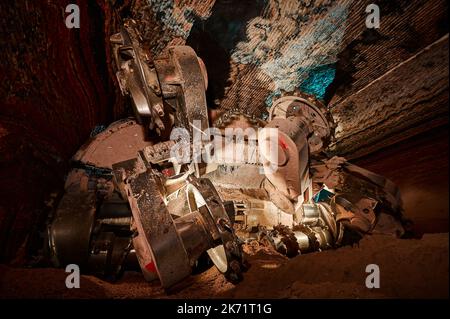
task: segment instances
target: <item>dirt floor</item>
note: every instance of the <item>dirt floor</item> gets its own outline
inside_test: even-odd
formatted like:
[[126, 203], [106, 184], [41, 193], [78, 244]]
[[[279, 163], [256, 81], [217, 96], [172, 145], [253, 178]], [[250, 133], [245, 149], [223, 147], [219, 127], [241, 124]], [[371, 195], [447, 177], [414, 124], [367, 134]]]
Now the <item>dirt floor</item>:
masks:
[[[448, 233], [441, 234], [425, 234], [422, 239], [414, 239], [402, 240], [380, 235], [367, 236], [358, 245], [327, 251], [302, 255], [289, 259], [255, 243], [244, 248], [251, 267], [244, 275], [244, 281], [235, 286], [227, 282], [214, 267], [187, 280], [186, 287], [177, 293], [168, 295], [160, 288], [158, 282], [146, 283], [140, 273], [128, 272], [117, 283], [110, 283], [91, 276], [82, 276], [80, 289], [66, 289], [65, 284], [66, 273], [62, 270], [54, 269], [21, 269], [0, 265], [0, 298], [231, 298], [449, 298], [449, 266]], [[366, 275], [365, 269], [368, 264], [378, 264], [380, 271], [380, 289], [368, 289], [365, 285]]]

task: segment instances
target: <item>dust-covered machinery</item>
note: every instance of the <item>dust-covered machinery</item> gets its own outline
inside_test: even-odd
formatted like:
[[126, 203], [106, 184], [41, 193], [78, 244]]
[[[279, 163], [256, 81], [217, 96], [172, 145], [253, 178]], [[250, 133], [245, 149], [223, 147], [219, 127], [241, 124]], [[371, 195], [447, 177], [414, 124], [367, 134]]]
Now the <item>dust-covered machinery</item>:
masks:
[[324, 151], [333, 138], [334, 123], [325, 106], [319, 101], [300, 92], [287, 92], [272, 104], [267, 121], [237, 109], [226, 110], [213, 120], [209, 119], [205, 93], [208, 81], [205, 67], [192, 48], [185, 46], [172, 47], [158, 57], [149, 57], [139, 45], [138, 36], [132, 25], [125, 24], [121, 31], [111, 37], [117, 69], [117, 78], [123, 94], [129, 96], [134, 107], [135, 119], [127, 119], [112, 124], [105, 130], [91, 139], [73, 158], [73, 168], [66, 181], [66, 191], [48, 227], [48, 248], [54, 264], [59, 267], [72, 263], [78, 264], [82, 271], [113, 279], [120, 275], [124, 269], [138, 265], [148, 281], [159, 279], [166, 290], [175, 287], [194, 272], [212, 264], [232, 282], [239, 282], [247, 266], [243, 256], [242, 243], [253, 240], [260, 240], [289, 256], [336, 247], [356, 241], [365, 233], [382, 232], [402, 235], [404, 231], [401, 222], [401, 202], [398, 188], [388, 180], [354, 165], [339, 157], [328, 158]]
[[[115, 123], [89, 141], [73, 158], [74, 169], [69, 173], [66, 183], [66, 191], [48, 228], [48, 246], [54, 264], [58, 266], [75, 263], [85, 271], [113, 279], [120, 275], [125, 267], [138, 263], [147, 280], [159, 279], [165, 288], [171, 288], [211, 260], [222, 273], [232, 282], [238, 282], [245, 267], [242, 257], [241, 244], [233, 229], [233, 205], [222, 201], [211, 181], [200, 176], [199, 165], [179, 165], [167, 161], [172, 147], [178, 142], [168, 138], [173, 127], [185, 128], [188, 138], [196, 131], [205, 131], [209, 125], [205, 94], [207, 77], [203, 63], [189, 46], [176, 46], [151, 61], [138, 45], [134, 29], [126, 23], [121, 31], [111, 37], [117, 69], [117, 78], [123, 93], [131, 98], [136, 120], [126, 119]], [[149, 131], [158, 133], [152, 136]]]

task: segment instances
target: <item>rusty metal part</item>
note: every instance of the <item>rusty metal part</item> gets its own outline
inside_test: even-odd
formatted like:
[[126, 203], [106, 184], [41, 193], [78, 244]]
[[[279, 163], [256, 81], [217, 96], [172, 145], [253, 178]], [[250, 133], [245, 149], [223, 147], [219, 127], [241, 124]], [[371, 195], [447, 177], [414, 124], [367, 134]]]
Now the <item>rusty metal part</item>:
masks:
[[312, 227], [305, 225], [299, 225], [292, 228], [284, 225], [279, 225], [274, 228], [274, 230], [268, 233], [274, 246], [279, 252], [284, 254], [289, 257], [293, 257], [299, 254], [329, 249], [335, 247], [335, 241], [329, 229], [325, 227]]
[[191, 175], [186, 180], [186, 193], [190, 210], [174, 220], [168, 208], [165, 187], [165, 182], [162, 176], [150, 167], [143, 154], [138, 159], [114, 165], [114, 172], [128, 197], [133, 216], [134, 223], [138, 233], [139, 243], [135, 247], [137, 256], [144, 269], [157, 273], [163, 287], [169, 289], [191, 274], [193, 267], [200, 256], [206, 251], [217, 267], [230, 281], [236, 282], [241, 279], [242, 266], [242, 256], [239, 242], [233, 231], [231, 221], [223, 204], [212, 183], [206, 179], [198, 179]]
[[209, 256], [220, 272], [224, 274], [227, 279], [235, 283], [242, 279], [242, 273], [245, 269], [242, 253], [239, 240], [234, 233], [233, 224], [219, 195], [210, 180], [203, 178], [198, 179], [191, 175], [187, 187], [187, 194], [190, 210], [193, 211], [196, 209], [200, 210], [202, 207], [206, 207], [209, 214], [204, 220], [210, 224], [209, 228], [213, 239], [220, 244], [211, 248], [207, 251]]
[[402, 202], [399, 188], [391, 181], [382, 176], [369, 171], [348, 162], [343, 157], [332, 157], [334, 158], [315, 162], [312, 166], [312, 177], [314, 182], [326, 185], [330, 189], [334, 190], [335, 194], [353, 194], [352, 198], [356, 196], [357, 198], [355, 202], [362, 197], [369, 197], [379, 202], [377, 206], [379, 210], [382, 210], [394, 216], [398, 219], [401, 219], [402, 211]]
[[372, 172], [353, 164], [346, 162], [343, 169], [353, 176], [363, 181], [367, 184], [369, 183], [373, 185], [370, 189], [367, 190], [369, 196], [372, 196], [378, 192], [379, 197], [381, 197], [384, 205], [390, 207], [391, 212], [396, 213], [400, 212], [402, 208], [402, 202], [401, 195], [399, 187], [390, 180], [378, 174]]
[[135, 157], [138, 151], [153, 144], [151, 141], [146, 140], [143, 128], [135, 119], [127, 118], [112, 123], [101, 132], [88, 140], [76, 153], [71, 160], [74, 162], [78, 162], [95, 167], [98, 169], [111, 169], [113, 163], [120, 162]]
[[125, 119], [113, 123], [92, 138], [82, 146], [72, 159], [72, 169], [68, 174], [65, 185], [65, 192], [48, 227], [48, 240], [54, 266], [63, 266], [69, 263], [75, 263], [79, 265], [84, 273], [93, 274], [109, 279], [116, 279], [121, 273], [125, 265], [133, 269], [138, 268], [137, 261], [132, 256], [133, 231], [131, 227], [131, 212], [126, 201], [122, 199], [112, 180], [112, 164], [135, 156], [140, 149], [153, 144], [145, 140], [143, 129], [134, 119]]
[[[291, 200], [296, 200], [298, 196], [304, 192], [306, 187], [302, 188], [301, 182], [300, 178], [308, 172], [307, 166], [308, 160], [308, 153], [301, 159], [301, 151], [292, 139], [280, 129], [274, 131], [272, 129], [269, 134], [274, 134], [274, 136], [267, 135], [271, 138], [270, 139], [259, 141], [259, 145], [261, 145], [260, 151], [263, 159], [270, 158], [271, 152], [271, 147], [270, 142], [277, 141], [277, 145], [278, 149], [276, 158], [272, 158], [271, 160], [264, 163], [264, 172], [267, 178], [274, 186], [279, 193]], [[268, 127], [272, 124], [270, 121], [267, 127]], [[274, 128], [278, 128], [277, 124]], [[276, 169], [273, 168], [274, 165]]]
[[162, 142], [151, 146], [146, 147], [143, 151], [146, 158], [150, 163], [156, 164], [167, 160], [170, 159], [171, 155], [170, 153], [171, 149], [176, 143], [176, 142], [171, 140], [169, 141]]
[[[128, 20], [124, 24], [120, 32], [109, 37], [113, 48], [113, 53], [117, 70], [116, 76], [123, 95], [130, 95], [132, 100], [136, 118], [143, 124], [143, 118], [150, 119], [149, 127], [161, 135], [164, 130], [170, 129], [173, 124], [184, 127], [192, 133], [197, 119], [200, 124], [195, 128], [204, 131], [208, 126], [208, 118], [205, 91], [208, 82], [206, 69], [202, 60], [196, 55], [194, 50], [188, 46], [173, 46], [161, 55], [154, 58], [142, 48], [134, 20]], [[170, 119], [175, 117], [175, 123]], [[166, 116], [166, 111], [171, 114]], [[169, 104], [169, 108], [164, 106]]]
[[[294, 218], [290, 220], [281, 220], [264, 201], [249, 197], [244, 200], [233, 198], [236, 213], [235, 220], [240, 232], [252, 233], [256, 229], [273, 230], [269, 233], [270, 240], [277, 249], [288, 255], [326, 249], [340, 245], [343, 240], [344, 229], [356, 230], [364, 234], [372, 230], [376, 222], [375, 208], [378, 199], [396, 212], [400, 206], [398, 187], [382, 177], [347, 163], [344, 159], [335, 158], [327, 161], [323, 169], [314, 164], [311, 177], [309, 171], [311, 158], [323, 152], [334, 135], [335, 124], [325, 106], [314, 98], [299, 92], [284, 93], [286, 94], [274, 102], [267, 124], [256, 121], [249, 115], [232, 109], [221, 114], [214, 123], [223, 133], [225, 128], [238, 128], [242, 129], [259, 127], [276, 128], [283, 148], [278, 154], [279, 169], [274, 173], [268, 174], [257, 180], [257, 185], [252, 184], [254, 188], [263, 187], [272, 205], [283, 213]], [[242, 180], [237, 176], [226, 175], [220, 169], [208, 175], [214, 183], [228, 191], [241, 188]], [[313, 185], [321, 184], [338, 190], [338, 195], [333, 197], [331, 204], [313, 202]], [[353, 207], [351, 212], [334, 202], [344, 198], [339, 195], [344, 189], [351, 192], [375, 196], [375, 201], [368, 197], [352, 197], [349, 203]], [[249, 164], [241, 163], [232, 169], [238, 171]], [[250, 175], [257, 176], [257, 171], [249, 171]], [[295, 165], [287, 165], [290, 160], [296, 161]], [[383, 229], [399, 229], [397, 226]], [[264, 150], [258, 149], [264, 157]], [[314, 190], [319, 191], [322, 185]], [[241, 174], [245, 179], [247, 174]], [[260, 146], [262, 141], [257, 141]]]
[[[188, 256], [178, 235], [172, 218], [165, 204], [164, 196], [161, 192], [163, 186], [159, 178], [152, 170], [148, 170], [135, 159], [132, 163], [126, 163], [127, 167], [120, 163], [114, 165], [114, 171], [117, 179], [121, 178], [120, 183], [123, 183], [133, 215], [134, 224], [138, 232], [140, 241], [135, 248], [141, 267], [146, 270], [157, 274], [163, 286], [168, 287], [172, 286], [191, 273], [191, 267]], [[135, 169], [130, 173], [133, 175], [127, 175], [125, 170], [128, 170], [132, 165]]]
[[331, 206], [336, 213], [336, 222], [346, 222], [347, 227], [355, 230], [361, 233], [370, 233], [375, 226], [376, 220], [375, 208], [379, 201], [363, 196], [359, 196], [355, 194], [340, 194], [331, 199]]
[[129, 255], [132, 250], [132, 233], [130, 229], [131, 213], [126, 202], [123, 201], [117, 193], [103, 192], [103, 177], [88, 176], [87, 172], [80, 169], [74, 169], [69, 176], [70, 181], [66, 184], [66, 191], [59, 204], [52, 221], [48, 228], [48, 244], [51, 260], [56, 267], [63, 267], [71, 263], [79, 265], [83, 273], [92, 274], [108, 279], [115, 280], [122, 274], [123, 266], [130, 260]]
[[132, 98], [135, 116], [142, 123], [142, 117], [148, 117], [150, 120], [150, 128], [156, 127], [160, 130], [164, 130], [164, 125], [161, 119], [163, 115], [163, 101], [161, 96], [158, 91], [159, 83], [155, 72], [148, 63], [148, 58], [146, 54], [140, 46], [138, 36], [133, 27], [129, 24], [124, 24], [120, 32], [111, 36], [110, 40], [113, 46], [113, 52], [117, 70], [116, 74], [118, 82], [123, 94], [129, 94]]
[[301, 215], [298, 219], [299, 223], [310, 226], [316, 226], [319, 224], [320, 220], [320, 212], [319, 207], [315, 204], [303, 204], [301, 208]]
[[243, 128], [250, 127], [256, 128], [263, 127], [268, 123], [245, 110], [242, 110], [238, 108], [232, 108], [224, 111], [220, 113], [218, 117], [213, 121], [213, 126], [218, 128], [223, 129], [230, 126]]
[[[207, 82], [206, 70], [192, 48], [188, 46], [175, 46], [170, 48], [165, 56], [157, 57], [154, 61], [155, 66], [161, 86], [161, 93], [168, 98], [173, 98], [176, 111], [175, 115], [176, 119], [175, 125], [184, 127], [191, 132], [195, 129], [205, 131], [209, 126], [205, 91]], [[193, 121], [199, 121], [199, 126]]]
[[251, 199], [247, 199], [234, 201], [236, 215], [235, 216], [235, 227], [239, 227], [240, 230], [251, 230], [255, 227], [262, 226], [268, 229], [272, 229], [278, 225], [285, 225], [292, 228], [294, 224], [293, 215], [286, 213], [275, 206], [273, 202], [267, 200]]
[[86, 266], [89, 255], [89, 245], [91, 237], [91, 233], [94, 226], [95, 218], [95, 194], [89, 192], [79, 191], [74, 191], [63, 197], [59, 205], [53, 222], [48, 229], [49, 233], [49, 246], [57, 266], [64, 266], [71, 263], [77, 264], [81, 267]]
[[309, 127], [308, 141], [310, 153], [315, 154], [325, 149], [334, 137], [335, 124], [331, 115], [323, 103], [318, 100], [313, 96], [301, 92], [296, 90], [297, 91], [283, 93], [281, 97], [273, 102], [273, 104], [269, 112], [269, 121], [279, 118], [299, 117], [303, 118]]
[[370, 233], [376, 228], [380, 216], [384, 214], [390, 216], [383, 219], [383, 233], [391, 231], [391, 234], [401, 236], [404, 232], [402, 225], [402, 203], [399, 188], [389, 180], [379, 175], [347, 162], [343, 157], [334, 157], [333, 158], [315, 162], [311, 167], [312, 174], [312, 178], [316, 188], [320, 185], [331, 190], [336, 194], [331, 200], [331, 207], [335, 214], [336, 221], [361, 234]]
[[[229, 110], [219, 116], [213, 124], [223, 130], [227, 128], [239, 128], [256, 127], [277, 128], [279, 137], [278, 160], [286, 160], [278, 163], [278, 168], [274, 173], [272, 167], [273, 161], [269, 161], [271, 169], [267, 169], [266, 177], [275, 186], [266, 190], [271, 193], [273, 199], [281, 209], [293, 212], [292, 204], [288, 204], [288, 201], [309, 202], [313, 194], [308, 165], [310, 154], [322, 151], [331, 137], [334, 128], [332, 120], [323, 104], [311, 97], [294, 92], [293, 95], [286, 94], [275, 102], [271, 110], [269, 122], [267, 123], [252, 116], [234, 109]], [[261, 164], [260, 159], [266, 157], [264, 151], [258, 155], [257, 163]], [[265, 147], [263, 141], [258, 141], [258, 145]]]

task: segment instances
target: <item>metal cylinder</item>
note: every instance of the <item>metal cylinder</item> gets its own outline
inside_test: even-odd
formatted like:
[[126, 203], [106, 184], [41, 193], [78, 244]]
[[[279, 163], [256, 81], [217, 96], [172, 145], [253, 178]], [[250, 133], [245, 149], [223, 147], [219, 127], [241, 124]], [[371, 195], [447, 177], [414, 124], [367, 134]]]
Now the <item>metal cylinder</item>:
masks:
[[302, 214], [300, 222], [302, 224], [310, 226], [315, 226], [318, 224], [320, 216], [320, 211], [318, 207], [314, 204], [303, 204], [302, 209]]
[[212, 243], [212, 239], [209, 232], [205, 227], [205, 223], [201, 215], [198, 211], [194, 211], [176, 219], [174, 221], [175, 226], [180, 237], [183, 243], [189, 259], [191, 266], [193, 266], [200, 256], [204, 252], [211, 247]]

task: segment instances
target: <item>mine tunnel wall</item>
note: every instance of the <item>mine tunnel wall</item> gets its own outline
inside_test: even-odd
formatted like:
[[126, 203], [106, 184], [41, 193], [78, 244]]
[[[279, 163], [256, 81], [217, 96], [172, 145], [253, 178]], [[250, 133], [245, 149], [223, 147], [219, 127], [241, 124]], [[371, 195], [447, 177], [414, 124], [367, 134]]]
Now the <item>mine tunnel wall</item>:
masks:
[[[61, 192], [70, 158], [96, 127], [124, 117], [127, 113], [126, 105], [114, 80], [108, 38], [118, 26], [118, 16], [108, 0], [80, 1], [81, 29], [67, 29], [64, 23], [64, 9], [72, 0], [0, 2], [2, 49], [0, 53], [1, 74], [0, 107], [0, 261], [10, 261], [18, 256], [27, 236], [46, 215], [46, 203], [51, 205], [51, 194]], [[384, 122], [383, 117], [367, 126], [363, 117], [358, 127], [364, 127], [364, 134], [354, 134], [337, 147], [338, 153], [350, 157], [355, 163], [384, 175], [399, 184], [404, 194], [405, 206], [426, 231], [448, 231], [448, 82], [442, 87], [443, 75], [448, 76], [448, 39], [441, 40], [448, 33], [446, 1], [397, 1], [389, 6], [384, 0], [379, 4], [385, 11], [387, 27], [368, 34], [361, 21], [367, 1], [342, 1], [348, 8], [348, 23], [335, 67], [336, 75], [324, 98], [338, 117], [349, 123], [369, 106], [363, 103], [353, 108], [345, 104], [359, 91], [365, 88], [370, 103], [371, 84], [410, 58], [410, 65], [415, 65], [414, 57], [428, 46], [440, 40], [434, 52], [447, 49], [447, 61], [437, 60], [432, 63], [443, 63], [443, 67], [430, 66], [435, 83], [418, 94], [407, 92], [420, 101], [414, 108], [423, 111], [413, 118], [407, 117], [401, 121], [406, 127], [399, 132], [391, 124], [378, 131], [376, 127]], [[264, 6], [274, 1], [258, 2], [259, 10], [250, 10], [248, 3], [242, 4], [244, 15], [240, 24], [235, 14], [232, 26], [241, 28], [232, 39], [225, 38], [231, 5], [238, 6], [240, 2], [209, 1], [203, 3], [198, 15], [208, 16], [208, 10], [212, 10], [211, 21], [194, 19], [182, 21], [189, 24], [190, 36], [174, 42], [192, 45], [210, 70], [209, 103], [220, 99], [224, 108], [233, 105], [248, 107], [258, 113], [265, 104], [264, 99], [270, 85], [270, 77], [252, 85], [257, 66], [241, 65], [229, 59], [232, 46], [248, 37], [246, 27]], [[413, 79], [419, 87], [426, 87], [419, 79], [399, 68], [398, 75], [406, 85]], [[395, 91], [390, 93], [393, 101], [399, 101], [400, 112], [409, 112], [402, 102], [403, 96]], [[365, 134], [378, 137], [369, 145], [362, 143]], [[209, 23], [215, 33], [207, 32], [203, 25]], [[190, 8], [200, 6], [200, 2], [190, 1]], [[216, 67], [216, 58], [225, 63]], [[268, 11], [267, 19], [277, 18]], [[389, 114], [395, 124], [395, 112]], [[226, 84], [228, 94], [221, 88]], [[120, 1], [124, 6], [130, 1]], [[363, 148], [371, 151], [360, 153]], [[250, 98], [254, 104], [247, 105]], [[435, 58], [442, 59], [444, 53]], [[426, 73], [428, 69], [418, 68]]]
[[87, 1], [80, 2], [80, 29], [68, 29], [65, 25], [65, 8], [71, 1], [1, 1], [0, 6], [2, 17], [0, 27], [2, 46], [0, 53], [2, 79], [1, 83], [0, 130], [0, 234], [0, 259], [9, 260], [14, 257], [27, 235], [41, 219], [45, 208], [44, 201], [50, 201], [50, 193], [61, 191], [70, 158], [74, 153], [89, 137], [92, 130], [99, 125], [105, 125], [124, 115], [124, 106], [111, 76], [109, 46], [104, 44], [115, 20], [107, 1]]

